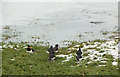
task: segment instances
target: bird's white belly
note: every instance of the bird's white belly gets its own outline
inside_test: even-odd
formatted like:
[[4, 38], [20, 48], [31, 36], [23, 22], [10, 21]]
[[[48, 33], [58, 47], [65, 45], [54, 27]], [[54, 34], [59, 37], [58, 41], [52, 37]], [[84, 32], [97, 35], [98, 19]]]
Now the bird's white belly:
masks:
[[54, 58], [56, 57], [52, 58], [50, 59], [52, 60], [56, 59]]
[[33, 53], [32, 50], [30, 51], [25, 51], [28, 53]]
[[49, 53], [49, 51], [46, 51], [46, 53]]

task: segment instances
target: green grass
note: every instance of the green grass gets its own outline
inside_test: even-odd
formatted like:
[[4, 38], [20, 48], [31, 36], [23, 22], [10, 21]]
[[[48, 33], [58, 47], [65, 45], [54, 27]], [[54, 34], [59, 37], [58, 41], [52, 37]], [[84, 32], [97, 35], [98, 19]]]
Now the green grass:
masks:
[[[110, 59], [107, 63], [105, 67], [102, 66], [100, 67], [97, 66], [101, 63], [99, 62], [93, 62], [89, 64], [87, 62], [91, 61], [91, 59], [87, 58], [88, 59], [83, 59], [81, 62], [81, 64], [76, 63], [77, 61], [75, 55], [74, 56], [74, 57], [70, 59], [71, 60], [63, 63], [61, 62], [67, 58], [56, 57], [55, 61], [53, 62], [48, 61], [48, 56], [50, 55], [45, 52], [49, 47], [47, 46], [42, 46], [32, 45], [31, 47], [37, 51], [33, 54], [26, 53], [26, 50], [25, 50], [23, 45], [27, 45], [27, 43], [23, 42], [22, 42], [18, 45], [20, 46], [16, 49], [13, 48], [16, 48], [16, 44], [14, 43], [8, 43], [15, 46], [12, 48], [4, 48], [2, 52], [2, 74], [5, 75], [84, 75], [82, 74], [87, 75], [117, 75], [118, 70], [117, 69], [116, 70], [117, 66], [113, 66], [112, 63], [111, 65], [113, 57], [109, 55], [108, 56], [104, 55], [103, 57]], [[62, 52], [55, 53], [58, 54], [68, 54], [67, 51], [67, 49], [70, 47], [62, 47], [64, 48], [60, 48], [60, 50], [58, 50]], [[88, 56], [89, 53], [83, 53], [83, 57], [86, 56]], [[74, 46], [75, 45], [75, 41], [74, 43], [70, 46]], [[11, 59], [15, 59], [16, 60], [11, 60]], [[73, 54], [76, 52], [72, 52]], [[71, 67], [72, 66], [74, 67]]]
[[100, 50], [99, 53], [101, 53], [106, 52], [104, 50]]
[[63, 47], [59, 49], [58, 52], [59, 53], [55, 53], [58, 55], [59, 54], [69, 54], [67, 51], [68, 47]]
[[91, 53], [84, 53], [83, 56], [89, 56], [87, 55]]
[[104, 32], [101, 34], [105, 35], [109, 34], [109, 32]]

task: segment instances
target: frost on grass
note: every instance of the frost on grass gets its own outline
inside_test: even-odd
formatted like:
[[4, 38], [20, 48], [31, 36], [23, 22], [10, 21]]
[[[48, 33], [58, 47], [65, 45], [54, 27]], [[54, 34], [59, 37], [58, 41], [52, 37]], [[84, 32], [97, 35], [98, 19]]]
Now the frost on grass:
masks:
[[118, 62], [112, 62], [112, 66], [113, 64], [114, 66], [118, 64]]
[[0, 50], [2, 47], [3, 46], [0, 46]]
[[56, 57], [64, 57], [62, 58], [66, 57], [66, 60], [61, 61], [64, 62], [68, 61], [73, 57], [75, 57], [71, 55], [73, 54], [66, 55], [60, 54], [62, 55], [56, 55]]
[[[117, 40], [105, 40], [107, 41], [101, 40], [97, 40], [93, 41], [85, 42], [81, 43], [85, 46], [81, 47], [81, 48], [83, 52], [82, 56], [84, 57], [80, 59], [83, 60], [85, 60], [89, 58], [91, 60], [87, 60], [87, 64], [89, 64], [93, 62], [97, 62], [98, 61], [103, 64], [107, 63], [108, 59], [109, 60], [115, 61], [115, 59], [118, 59], [118, 45], [116, 41]], [[77, 51], [80, 46], [79, 43], [75, 45], [70, 47], [69, 49], [68, 47], [69, 53], [75, 53], [75, 51]], [[67, 59], [64, 61], [69, 61], [69, 59], [66, 54]], [[104, 65], [98, 64], [100, 65], [98, 66], [106, 66]], [[113, 65], [116, 65], [114, 62]]]
[[[72, 45], [69, 47], [65, 49], [67, 50], [63, 52], [67, 52], [68, 54], [61, 53], [63, 50], [60, 50], [61, 52], [58, 52], [60, 53], [56, 55], [56, 57], [61, 57], [66, 59], [61, 61], [64, 62], [71, 61], [72, 58], [72, 61], [74, 57], [74, 59], [77, 59], [75, 57], [75, 53], [79, 48], [80, 47], [83, 52], [82, 56], [84, 57], [80, 59], [82, 60], [82, 61], [88, 64], [90, 64], [94, 62], [98, 62], [98, 60], [101, 64], [102, 63], [102, 65], [100, 64], [97, 65], [102, 66], [106, 66], [104, 65], [103, 64], [107, 63], [107, 62], [110, 58], [112, 61], [116, 61], [113, 59], [117, 59], [118, 57], [118, 45], [116, 41], [114, 40], [103, 41], [97, 40], [98, 41], [94, 41], [79, 43], [77, 43], [72, 46]], [[19, 49], [17, 48], [22, 47], [18, 44], [5, 44], [4, 43], [3, 48]], [[113, 62], [112, 65], [117, 65], [116, 62]], [[22, 48], [26, 48], [26, 45], [23, 45]], [[78, 60], [75, 60], [75, 61], [74, 63]], [[56, 53], [58, 53], [57, 51]]]
[[103, 66], [107, 66], [105, 65], [98, 65], [98, 67]]

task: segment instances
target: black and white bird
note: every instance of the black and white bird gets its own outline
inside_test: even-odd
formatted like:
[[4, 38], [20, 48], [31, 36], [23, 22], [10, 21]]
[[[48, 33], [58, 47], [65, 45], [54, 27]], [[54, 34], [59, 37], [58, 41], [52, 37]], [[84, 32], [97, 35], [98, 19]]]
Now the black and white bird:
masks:
[[50, 61], [55, 59], [55, 50], [56, 52], [59, 48], [59, 45], [57, 43], [53, 49], [53, 46], [50, 47], [47, 51], [48, 54], [49, 52], [49, 59], [47, 60], [51, 60]]
[[59, 45], [57, 43], [54, 48], [53, 47], [54, 51], [57, 51], [59, 49]]
[[46, 52], [48, 53], [53, 50], [53, 46], [51, 46]]
[[57, 51], [59, 49], [59, 45], [57, 43], [53, 49], [53, 46], [50, 47], [46, 52], [48, 53], [52, 50]]
[[79, 60], [81, 57], [82, 59], [82, 52], [80, 47], [76, 53], [77, 54], [76, 58], [79, 63], [80, 63]]
[[55, 59], [55, 52], [53, 48], [51, 48], [51, 50], [49, 52], [49, 59], [47, 60], [51, 60], [50, 61]]
[[31, 54], [35, 52], [36, 51], [32, 49], [30, 45], [29, 44], [27, 50], [26, 48], [27, 52], [26, 50], [27, 53], [31, 53]]

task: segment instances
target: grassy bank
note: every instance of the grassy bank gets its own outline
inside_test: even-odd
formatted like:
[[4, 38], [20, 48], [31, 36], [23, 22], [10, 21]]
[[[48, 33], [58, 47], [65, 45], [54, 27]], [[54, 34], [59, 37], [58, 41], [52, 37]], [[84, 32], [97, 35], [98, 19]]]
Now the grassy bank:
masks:
[[[22, 43], [18, 44], [12, 43], [7, 44], [3, 43], [2, 56], [2, 74], [5, 75], [118, 75], [118, 64], [114, 64], [114, 62], [118, 62], [118, 59], [112, 56], [114, 55], [110, 54], [109, 55], [109, 51], [116, 50], [117, 42], [118, 41], [113, 40], [114, 42], [109, 41], [104, 40], [96, 40], [92, 41], [79, 43], [78, 42], [74, 42], [70, 45], [68, 45], [68, 47], [59, 48], [61, 49], [57, 52], [56, 51], [56, 55], [65, 55], [72, 56], [70, 55], [74, 56], [72, 57], [67, 61], [63, 61], [67, 59], [67, 57], [56, 57], [54, 62], [50, 62], [47, 60], [49, 54], [46, 53], [46, 50], [50, 47], [48, 46], [42, 46], [32, 45], [32, 48], [36, 50], [37, 51], [33, 54], [26, 53], [25, 46], [27, 46], [27, 43]], [[75, 54], [76, 50], [80, 47], [81, 47], [83, 52], [83, 57], [80, 64], [78, 64], [76, 59], [75, 56], [76, 56]], [[109, 42], [111, 43], [108, 45], [109, 44]], [[104, 45], [105, 43], [105, 47]]]

